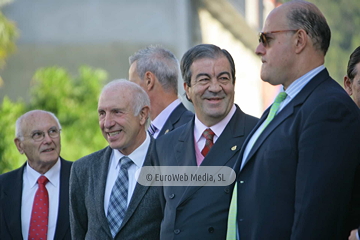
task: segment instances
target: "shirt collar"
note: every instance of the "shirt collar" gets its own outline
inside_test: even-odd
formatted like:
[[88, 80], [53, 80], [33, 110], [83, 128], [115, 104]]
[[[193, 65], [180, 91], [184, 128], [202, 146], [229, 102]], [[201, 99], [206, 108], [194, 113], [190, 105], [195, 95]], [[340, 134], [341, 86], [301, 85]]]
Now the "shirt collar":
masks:
[[197, 143], [200, 139], [205, 129], [209, 128], [215, 133], [214, 140], [215, 141], [221, 134], [231, 119], [234, 114], [236, 110], [235, 104], [233, 104], [233, 105], [226, 117], [216, 124], [210, 127], [208, 127], [205, 125], [195, 116], [194, 135], [195, 140]]
[[[145, 160], [146, 156], [150, 143], [150, 137], [146, 130], [146, 138], [144, 142], [136, 149], [130, 154], [128, 156], [133, 162], [137, 167], [137, 168], [141, 168], [142, 167]], [[112, 168], [116, 168], [116, 170], [119, 166], [119, 160], [125, 155], [120, 152], [119, 150], [115, 149], [113, 149], [111, 159], [112, 159], [111, 166]]]
[[290, 99], [294, 98], [302, 89], [312, 78], [325, 68], [324, 65], [322, 65], [308, 72], [299, 78], [297, 79], [292, 83], [290, 85], [285, 91]]
[[[42, 174], [49, 180], [49, 184], [50, 183], [56, 187], [58, 187], [59, 186], [60, 176], [61, 162], [59, 157], [57, 161], [45, 174]], [[29, 183], [30, 188], [34, 187], [37, 183], [38, 178], [42, 175], [31, 167], [27, 161], [26, 168], [26, 177]]]
[[179, 99], [176, 99], [170, 104], [162, 111], [161, 112], [151, 123], [160, 131], [164, 125], [169, 116], [173, 111], [181, 102]]

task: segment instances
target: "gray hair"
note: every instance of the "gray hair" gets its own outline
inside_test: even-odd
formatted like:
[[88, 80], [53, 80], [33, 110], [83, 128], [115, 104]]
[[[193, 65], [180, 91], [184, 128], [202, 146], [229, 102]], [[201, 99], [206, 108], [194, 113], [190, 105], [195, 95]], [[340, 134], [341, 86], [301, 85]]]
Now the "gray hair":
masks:
[[290, 8], [289, 6], [290, 11], [287, 15], [289, 22], [289, 27], [292, 29], [304, 29], [312, 40], [315, 49], [322, 51], [325, 57], [330, 44], [331, 35], [331, 31], [329, 27], [325, 18], [319, 9], [312, 3], [300, 0], [289, 2], [283, 4], [283, 5], [292, 4]]
[[150, 100], [146, 92], [138, 85], [125, 79], [117, 79], [111, 81], [104, 86], [102, 90], [100, 95], [102, 95], [104, 91], [110, 88], [119, 87], [121, 87], [125, 89], [129, 92], [131, 92], [131, 103], [133, 111], [135, 116], [139, 115], [143, 107], [148, 106], [150, 106]]
[[147, 47], [136, 52], [136, 53], [129, 57], [129, 61], [130, 65], [136, 61], [137, 65], [136, 67], [136, 71], [140, 78], [143, 79], [147, 71], [152, 72], [157, 78], [161, 84], [165, 91], [173, 91], [176, 95], [178, 92], [179, 62], [172, 52], [159, 46], [149, 46]]
[[16, 121], [15, 132], [15, 137], [21, 139], [19, 140], [23, 140], [24, 139], [24, 135], [22, 127], [21, 127], [26, 117], [31, 114], [37, 112], [46, 113], [50, 115], [54, 118], [57, 123], [59, 129], [61, 129], [61, 125], [58, 119], [55, 115], [54, 113], [48, 111], [40, 110], [32, 110], [28, 112], [27, 112], [19, 117]]

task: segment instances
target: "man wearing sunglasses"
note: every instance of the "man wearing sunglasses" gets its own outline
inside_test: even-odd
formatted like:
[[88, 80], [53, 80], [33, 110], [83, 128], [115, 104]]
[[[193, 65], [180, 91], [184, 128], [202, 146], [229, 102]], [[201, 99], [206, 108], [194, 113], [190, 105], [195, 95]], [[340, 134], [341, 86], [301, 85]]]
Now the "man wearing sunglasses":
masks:
[[40, 110], [33, 110], [22, 115], [16, 122], [15, 139], [14, 141], [19, 152], [26, 155], [27, 161], [22, 167], [13, 171], [0, 175], [0, 239], [60, 239], [64, 240], [71, 239], [69, 219], [69, 179], [72, 162], [66, 161], [60, 157], [61, 143], [60, 133], [61, 127], [59, 121], [53, 113]]
[[358, 192], [355, 175], [360, 163], [360, 112], [339, 84], [332, 79], [324, 66], [324, 58], [329, 46], [331, 33], [325, 18], [318, 8], [313, 4], [305, 1], [290, 1], [274, 9], [266, 19], [256, 52], [262, 62], [261, 79], [273, 85], [282, 85], [283, 89], [270, 108], [265, 111], [259, 122], [245, 142], [239, 156], [240, 170], [237, 180], [238, 197], [237, 204], [237, 223], [238, 235], [241, 240], [272, 239], [303, 239], [347, 239], [350, 231], [358, 226], [359, 212], [354, 211], [352, 203], [359, 203], [354, 193]]

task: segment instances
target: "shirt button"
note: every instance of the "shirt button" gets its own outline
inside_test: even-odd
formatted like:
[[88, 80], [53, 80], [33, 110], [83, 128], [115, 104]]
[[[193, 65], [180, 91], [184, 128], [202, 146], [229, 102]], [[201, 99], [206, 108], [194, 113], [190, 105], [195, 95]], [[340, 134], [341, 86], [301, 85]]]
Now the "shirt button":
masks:
[[177, 235], [181, 232], [180, 229], [176, 229], [175, 231], [174, 229], [174, 233]]
[[175, 194], [170, 194], [169, 197], [171, 199], [173, 199], [175, 196]]
[[213, 227], [209, 227], [208, 230], [209, 233], [213, 233], [214, 232], [214, 228]]

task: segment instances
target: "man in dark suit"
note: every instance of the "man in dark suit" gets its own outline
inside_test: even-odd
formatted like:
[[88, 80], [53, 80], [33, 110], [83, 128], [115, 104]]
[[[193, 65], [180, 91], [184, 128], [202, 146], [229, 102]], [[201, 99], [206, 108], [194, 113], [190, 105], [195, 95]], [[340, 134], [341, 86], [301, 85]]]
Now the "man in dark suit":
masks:
[[178, 97], [178, 88], [179, 66], [178, 60], [176, 58], [170, 51], [158, 46], [149, 46], [137, 52], [129, 58], [130, 65], [129, 74], [129, 80], [141, 86], [149, 96], [151, 105], [150, 113], [151, 123], [148, 130], [155, 139], [190, 121], [194, 114], [185, 107]]
[[237, 220], [238, 233], [241, 240], [274, 239], [278, 240], [293, 239], [329, 239], [338, 240], [347, 238], [351, 229], [355, 228], [359, 222], [359, 213], [353, 204], [360, 204], [355, 201], [358, 183], [355, 177], [358, 173], [360, 160], [360, 114], [356, 106], [339, 84], [332, 79], [324, 66], [324, 58], [330, 44], [330, 29], [322, 13], [314, 4], [304, 1], [290, 1], [274, 9], [266, 19], [256, 52], [262, 58], [261, 79], [273, 85], [282, 84], [284, 89], [278, 96], [271, 107], [265, 111], [259, 122], [247, 139], [239, 157], [239, 172], [237, 180], [238, 189]]
[[[187, 98], [193, 103], [195, 111], [195, 117], [188, 123], [156, 140], [156, 152], [160, 165], [167, 166], [224, 166], [233, 167], [244, 140], [256, 123], [258, 119], [244, 113], [234, 102], [235, 70], [234, 62], [230, 54], [225, 50], [211, 44], [200, 44], [188, 50], [184, 55], [181, 61], [181, 69]], [[234, 184], [228, 186], [163, 186], [163, 193], [166, 201], [163, 221], [161, 227], [161, 239], [167, 240], [172, 239], [224, 239], [226, 235], [229, 206]]]
[[[353, 100], [357, 105], [360, 109], [360, 46], [354, 50], [350, 56], [347, 67], [347, 73], [345, 77], [344, 78], [344, 85], [346, 92], [350, 95], [348, 96], [353, 96]], [[359, 229], [355, 229], [351, 232], [351, 236], [349, 236], [349, 240], [360, 240], [358, 232], [360, 231], [360, 227]]]
[[70, 218], [72, 235], [74, 239], [154, 239], [159, 239], [160, 225], [162, 217], [162, 206], [160, 200], [159, 188], [146, 186], [137, 184], [137, 171], [144, 165], [151, 165], [151, 152], [153, 140], [146, 131], [146, 123], [148, 119], [149, 107], [149, 98], [143, 89], [136, 84], [125, 80], [115, 80], [104, 86], [99, 99], [98, 106], [99, 124], [104, 137], [109, 143], [108, 147], [84, 157], [74, 162], [70, 179]]
[[[22, 115], [16, 122], [16, 132], [14, 141], [19, 152], [26, 155], [27, 161], [22, 167], [13, 171], [0, 175], [0, 239], [30, 239], [36, 236], [35, 239], [46, 239], [67, 240], [71, 239], [69, 220], [69, 179], [72, 162], [66, 161], [60, 157], [61, 144], [60, 133], [61, 127], [59, 121], [53, 113], [40, 110], [33, 110]], [[47, 199], [47, 206], [44, 210], [44, 214], [41, 219], [36, 214], [35, 206], [37, 203], [38, 188], [43, 184], [38, 183], [38, 179], [46, 179], [44, 193], [43, 197]], [[40, 225], [38, 230], [33, 224]]]

